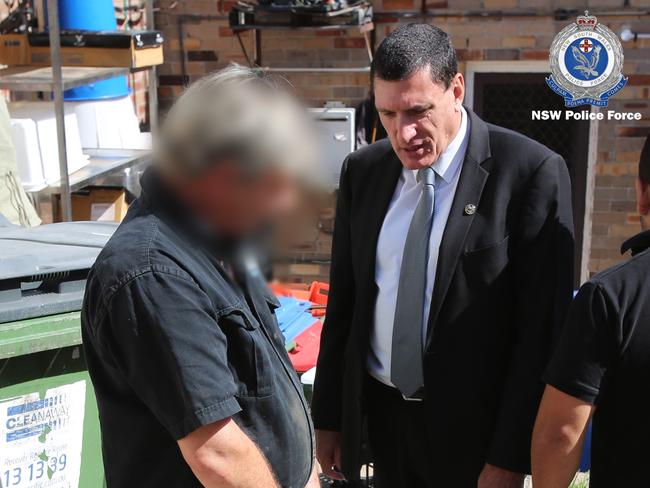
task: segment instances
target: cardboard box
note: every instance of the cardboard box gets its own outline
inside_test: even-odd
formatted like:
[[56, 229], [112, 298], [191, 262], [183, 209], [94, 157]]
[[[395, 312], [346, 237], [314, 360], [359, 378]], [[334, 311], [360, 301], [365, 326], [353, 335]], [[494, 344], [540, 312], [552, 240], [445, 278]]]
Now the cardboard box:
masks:
[[[163, 64], [163, 35], [158, 31], [113, 31], [99, 32], [77, 31], [64, 31], [61, 35], [61, 58], [63, 66], [116, 67], [139, 68]], [[33, 34], [14, 34], [0, 35], [0, 63], [12, 66], [19, 65], [49, 66], [51, 63], [48, 33], [35, 33]]]
[[[111, 67], [117, 67], [140, 68], [162, 64], [164, 59], [162, 46], [142, 50], [80, 47], [65, 47], [61, 49], [61, 61], [63, 66]], [[51, 64], [49, 47], [30, 47], [27, 65], [46, 66]]]
[[29, 54], [29, 46], [26, 34], [5, 34], [0, 36], [0, 63], [12, 66], [17, 65], [24, 65], [28, 64]]
[[[121, 222], [126, 214], [128, 209], [128, 205], [126, 201], [126, 192], [122, 189], [112, 188], [93, 187], [84, 191], [73, 193], [71, 197], [72, 211], [72, 217], [73, 221], [96, 221]], [[61, 220], [60, 209], [59, 207], [59, 220]]]

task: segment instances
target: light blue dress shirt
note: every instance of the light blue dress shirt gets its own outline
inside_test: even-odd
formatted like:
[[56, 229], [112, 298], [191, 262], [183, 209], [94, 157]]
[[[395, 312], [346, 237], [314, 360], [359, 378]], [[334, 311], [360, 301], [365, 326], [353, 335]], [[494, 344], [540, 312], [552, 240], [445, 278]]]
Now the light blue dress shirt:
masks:
[[[378, 291], [370, 337], [370, 350], [367, 360], [367, 367], [370, 374], [382, 383], [391, 386], [391, 362], [393, 327], [403, 250], [411, 219], [417, 206], [422, 189], [416, 179], [417, 171], [404, 168], [398, 181], [380, 232], [377, 245], [375, 280]], [[427, 325], [435, 279], [440, 245], [456, 191], [467, 147], [469, 131], [467, 114], [461, 106], [462, 115], [460, 128], [454, 138], [432, 167], [436, 174], [434, 218], [430, 238], [426, 289], [422, 329], [423, 343], [426, 344]]]

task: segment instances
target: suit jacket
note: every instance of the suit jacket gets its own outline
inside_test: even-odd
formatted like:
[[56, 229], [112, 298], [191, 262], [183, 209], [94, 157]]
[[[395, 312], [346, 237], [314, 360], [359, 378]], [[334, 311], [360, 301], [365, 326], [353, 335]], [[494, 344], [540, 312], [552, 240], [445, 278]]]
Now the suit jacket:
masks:
[[[565, 160], [546, 147], [518, 133], [488, 124], [468, 109], [470, 124], [469, 142], [453, 204], [441, 245], [429, 319], [424, 358], [425, 402], [431, 414], [423, 428], [436, 445], [430, 457], [439, 486], [475, 488], [478, 476], [485, 462], [517, 472], [530, 472], [530, 438], [543, 386], [540, 378], [572, 297], [573, 257], [573, 232], [570, 181]], [[342, 468], [348, 479], [358, 479], [364, 426], [364, 385], [369, 339], [377, 290], [374, 277], [378, 234], [403, 166], [386, 139], [352, 153], [343, 164], [337, 206], [331, 270], [331, 291], [322, 338], [312, 407], [316, 428], [342, 432]], [[476, 212], [466, 211], [467, 204], [476, 204]]]

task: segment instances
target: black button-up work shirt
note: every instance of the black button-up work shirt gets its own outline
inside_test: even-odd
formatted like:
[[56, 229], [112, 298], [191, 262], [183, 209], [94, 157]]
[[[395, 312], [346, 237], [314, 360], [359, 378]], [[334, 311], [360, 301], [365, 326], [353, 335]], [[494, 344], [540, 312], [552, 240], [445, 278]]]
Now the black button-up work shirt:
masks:
[[283, 488], [304, 488], [312, 469], [313, 430], [300, 383], [290, 364], [274, 314], [278, 303], [261, 282], [249, 276], [245, 286], [237, 286], [223, 267], [219, 246], [205, 237], [170, 197], [157, 177], [150, 171], [143, 177], [143, 196], [132, 205], [125, 220], [103, 250], [90, 273], [82, 313], [82, 331], [87, 360], [99, 407], [107, 488], [186, 487], [202, 486], [183, 459], [176, 442], [200, 427], [227, 418], [233, 418], [261, 449]]

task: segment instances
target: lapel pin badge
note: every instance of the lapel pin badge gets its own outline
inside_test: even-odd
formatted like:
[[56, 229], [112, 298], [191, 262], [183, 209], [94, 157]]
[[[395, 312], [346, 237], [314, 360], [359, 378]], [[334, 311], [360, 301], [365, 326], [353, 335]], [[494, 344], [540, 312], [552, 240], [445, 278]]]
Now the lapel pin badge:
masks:
[[475, 204], [467, 204], [464, 208], [464, 213], [469, 216], [473, 215], [476, 213], [477, 207]]

